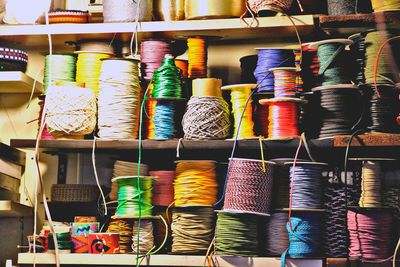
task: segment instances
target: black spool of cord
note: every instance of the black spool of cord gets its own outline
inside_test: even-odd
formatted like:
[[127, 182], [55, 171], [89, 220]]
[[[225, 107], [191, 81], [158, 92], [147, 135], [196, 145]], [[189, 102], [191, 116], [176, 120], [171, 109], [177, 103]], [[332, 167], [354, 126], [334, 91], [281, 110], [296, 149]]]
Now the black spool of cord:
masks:
[[350, 46], [350, 50], [352, 61], [353, 63], [354, 61], [354, 67], [352, 68], [354, 71], [352, 74], [352, 81], [357, 85], [366, 83], [365, 82], [365, 57], [366, 49], [365, 38], [365, 34], [361, 33], [360, 33], [352, 35], [348, 38], [354, 42]]

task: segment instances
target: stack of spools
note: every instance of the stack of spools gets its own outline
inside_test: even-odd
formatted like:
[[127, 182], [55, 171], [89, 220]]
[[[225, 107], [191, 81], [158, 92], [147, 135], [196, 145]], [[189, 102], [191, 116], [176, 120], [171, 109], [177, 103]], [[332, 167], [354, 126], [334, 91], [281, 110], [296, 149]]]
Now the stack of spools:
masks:
[[190, 99], [187, 105], [187, 109], [182, 121], [182, 125], [185, 139], [192, 140], [219, 139], [224, 139], [229, 136], [230, 125], [229, 106], [222, 97], [221, 91], [222, 79], [205, 78], [203, 79], [195, 79], [193, 82], [193, 95]]
[[80, 217], [76, 216], [74, 222], [71, 227], [71, 238], [73, 246], [72, 248], [74, 253], [88, 253], [90, 244], [89, 243], [89, 234], [95, 233], [99, 233], [99, 222], [96, 221], [96, 218], [84, 217]]
[[216, 226], [215, 243], [216, 254], [221, 255], [256, 256], [260, 254], [258, 221], [264, 217], [269, 215], [272, 197], [273, 167], [274, 163], [270, 162], [257, 160], [236, 158], [231, 158], [228, 167], [227, 179], [224, 205], [222, 210], [218, 212], [218, 217]]
[[205, 254], [213, 238], [214, 232], [214, 211], [213, 206], [217, 200], [217, 191], [218, 187], [216, 175], [216, 162], [212, 161], [192, 160], [194, 161], [178, 161], [176, 168], [176, 176], [174, 184], [174, 202], [175, 206], [172, 212], [172, 248], [171, 252], [175, 254]]

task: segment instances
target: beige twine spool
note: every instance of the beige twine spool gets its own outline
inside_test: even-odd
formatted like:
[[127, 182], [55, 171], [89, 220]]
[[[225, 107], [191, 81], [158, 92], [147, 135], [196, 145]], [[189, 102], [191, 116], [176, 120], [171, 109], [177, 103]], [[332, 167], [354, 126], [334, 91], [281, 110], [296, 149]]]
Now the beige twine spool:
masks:
[[248, 4], [250, 8], [253, 12], [257, 14], [261, 11], [265, 10], [269, 10], [283, 13], [288, 11], [291, 7], [293, 1], [291, 0], [248, 0]]

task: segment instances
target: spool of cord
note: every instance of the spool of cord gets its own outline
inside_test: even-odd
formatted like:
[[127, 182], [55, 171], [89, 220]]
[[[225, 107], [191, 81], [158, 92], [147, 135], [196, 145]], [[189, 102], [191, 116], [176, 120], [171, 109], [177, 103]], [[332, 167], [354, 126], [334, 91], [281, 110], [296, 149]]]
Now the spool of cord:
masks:
[[188, 43], [188, 77], [193, 79], [198, 78], [207, 78], [207, 69], [208, 53], [207, 48], [208, 50], [207, 42], [204, 38], [198, 37], [189, 37], [187, 41]]
[[318, 58], [317, 51], [317, 49], [309, 47], [309, 44], [303, 44], [302, 47], [302, 55], [301, 72], [301, 76], [303, 83], [303, 87], [304, 91], [308, 92], [309, 91], [313, 88], [319, 85], [320, 85], [318, 81], [318, 76], [320, 65]]
[[[119, 234], [119, 243], [120, 253], [128, 253], [132, 252], [131, 246], [132, 242], [132, 224], [130, 221], [121, 219], [112, 219], [109, 224], [107, 231], [107, 233], [115, 233]], [[135, 251], [137, 250], [132, 250]]]
[[372, 7], [374, 11], [374, 12], [389, 11], [393, 11], [400, 10], [400, 3], [396, 0], [371, 0]]
[[100, 138], [117, 139], [124, 139], [137, 138], [138, 122], [138, 115], [140, 103], [140, 85], [138, 69], [138, 62], [130, 59], [109, 59], [103, 61], [100, 77], [100, 88], [98, 100], [98, 135]]
[[[391, 208], [393, 211], [393, 215], [395, 219], [394, 225], [395, 225], [399, 226], [400, 221], [400, 204], [399, 206], [400, 200], [400, 189], [398, 188], [391, 188], [385, 187], [382, 192], [383, 198], [383, 206], [387, 208]], [[397, 227], [399, 232], [400, 228], [399, 230], [400, 227]]]
[[[72, 247], [71, 236], [70, 232], [64, 232], [60, 233], [56, 233], [56, 236], [58, 245], [58, 249], [64, 253], [70, 253]], [[54, 234], [50, 233], [47, 238], [48, 240], [48, 250], [50, 251], [54, 251], [55, 249], [55, 247], [53, 235]]]
[[355, 86], [351, 85], [336, 85], [332, 86], [322, 86], [313, 88], [313, 92], [320, 101], [316, 111], [314, 109], [315, 114], [319, 114], [318, 119], [319, 131], [318, 138], [330, 138], [336, 135], [350, 135], [359, 121], [362, 114], [363, 107], [360, 105], [355, 105], [355, 103], [359, 103], [361, 95]]
[[269, 110], [269, 106], [260, 104], [259, 101], [263, 99], [269, 99], [273, 97], [273, 94], [267, 93], [255, 93], [253, 96], [253, 114], [254, 128], [254, 132], [256, 136], [260, 136], [267, 137], [268, 135], [268, 128], [269, 120], [268, 122]]
[[296, 85], [297, 73], [296, 68], [281, 67], [279, 68], [273, 68], [268, 71], [273, 71], [274, 81], [274, 96], [275, 98], [284, 97], [296, 97], [297, 92]]
[[137, 18], [139, 22], [140, 21], [151, 21], [153, 14], [153, 1], [149, 0], [137, 0], [139, 1], [123, 0], [116, 1], [112, 0], [103, 0], [103, 15], [105, 23], [116, 22], [134, 22]]
[[185, 18], [185, 0], [155, 0], [154, 3], [154, 12], [155, 20], [160, 21], [171, 21], [184, 20]]
[[239, 84], [237, 85], [231, 85], [222, 87], [222, 90], [230, 90], [232, 110], [234, 121], [234, 132], [233, 137], [240, 139], [247, 139], [254, 138], [254, 127], [252, 107], [252, 101], [250, 98], [251, 90], [256, 88], [256, 84]]
[[162, 40], [146, 40], [141, 42], [141, 50], [140, 48], [141, 55], [141, 76], [143, 79], [150, 80], [153, 78], [153, 74], [155, 70], [161, 67], [165, 55], [170, 54], [170, 46], [169, 42]]
[[201, 207], [179, 208], [175, 207], [173, 211], [172, 216], [172, 223], [171, 227], [172, 231], [172, 248], [171, 252], [175, 254], [204, 254], [212, 241], [214, 233], [214, 225], [215, 221], [214, 210], [212, 207]]
[[236, 213], [224, 211], [219, 211], [216, 225], [215, 236], [215, 249], [217, 255], [250, 256], [256, 256], [259, 254], [258, 241], [258, 219], [257, 215], [252, 214]]
[[172, 101], [166, 100], [167, 101], [158, 100], [154, 109], [154, 115], [153, 119], [154, 127], [154, 140], [165, 140], [172, 139], [175, 135], [175, 121], [176, 107], [177, 103]]
[[[43, 94], [46, 94], [47, 89], [50, 83], [49, 78], [51, 75], [53, 86], [56, 81], [73, 82], [75, 81], [76, 59], [74, 55], [64, 54], [53, 54], [45, 56], [44, 80], [43, 78], [44, 87]], [[50, 60], [51, 62], [51, 70], [50, 67]]]
[[176, 168], [176, 176], [174, 184], [175, 200], [175, 206], [212, 206], [217, 200], [217, 195], [218, 185], [216, 179], [216, 162], [212, 161], [200, 160], [195, 161], [178, 161]]
[[182, 70], [176, 67], [174, 57], [171, 55], [165, 55], [161, 67], [154, 71], [154, 85], [152, 95], [155, 98], [181, 98], [182, 94], [182, 84], [181, 80], [182, 76]]
[[185, 78], [189, 77], [188, 76], [188, 61], [186, 60], [179, 59], [175, 59], [175, 64], [180, 70], [181, 68], [182, 73], [182, 77]]
[[34, 236], [32, 235], [28, 235], [30, 236], [27, 236], [28, 241], [29, 249], [28, 248], [29, 253], [34, 253], [32, 252], [38, 253], [42, 253], [46, 252], [46, 237], [44, 236], [36, 236], [36, 240], [34, 245]]
[[303, 90], [303, 83], [301, 74], [302, 70], [301, 66], [302, 60], [302, 53], [301, 49], [296, 49], [294, 50], [293, 50], [295, 57], [295, 68], [296, 72], [295, 85], [296, 83], [295, 88], [297, 92], [302, 92]]
[[250, 8], [254, 13], [259, 14], [264, 12], [262, 11], [271, 11], [275, 12], [286, 13], [291, 8], [293, 0], [278, 0], [280, 1], [274, 0], [248, 0], [248, 4]]
[[331, 16], [340, 16], [352, 14], [363, 13], [371, 13], [372, 11], [370, 1], [357, 1], [337, 0], [329, 0], [327, 1], [328, 7], [328, 14]]
[[174, 185], [173, 185], [176, 174], [176, 171], [162, 170], [156, 171], [150, 171], [150, 176], [156, 177], [154, 181], [154, 186], [153, 191], [152, 202], [154, 206], [168, 206], [174, 202]]
[[381, 171], [381, 167], [380, 162], [376, 161], [363, 161], [362, 166], [362, 180], [361, 187], [362, 191], [361, 196], [359, 202], [359, 207], [370, 208], [377, 208], [382, 207], [381, 184], [381, 179], [384, 177]]
[[369, 259], [386, 259], [392, 255], [392, 231], [393, 223], [392, 216], [389, 210], [381, 209], [359, 209], [355, 210], [349, 210], [347, 213], [347, 220], [350, 240], [349, 253], [349, 257], [368, 260]]
[[289, 237], [287, 232], [286, 227], [288, 216], [288, 212], [282, 211], [276, 211], [271, 214], [265, 226], [266, 230], [266, 247], [262, 249], [263, 254], [269, 256], [280, 256], [289, 246]]
[[225, 193], [225, 199], [223, 209], [225, 211], [256, 214], [261, 215], [268, 215], [272, 198], [273, 168], [274, 163], [272, 162], [249, 159], [231, 158], [227, 176], [228, 181], [227, 181]]
[[99, 81], [102, 64], [102, 59], [110, 58], [111, 56], [110, 54], [93, 52], [83, 51], [77, 51], [78, 57], [76, 65], [76, 81], [80, 83], [85, 83], [85, 87], [92, 89], [97, 97], [99, 90]]
[[254, 75], [254, 72], [257, 66], [258, 56], [259, 55], [248, 55], [250, 56], [245, 56], [241, 58], [240, 57], [241, 77], [241, 83], [251, 83], [253, 84], [257, 82], [257, 81]]
[[293, 50], [289, 49], [282, 49], [258, 48], [259, 52], [258, 57], [257, 66], [254, 72], [254, 76], [257, 78], [257, 82], [260, 86], [259, 87], [258, 92], [273, 91], [274, 89], [274, 78], [270, 70], [271, 68], [282, 67], [295, 67], [294, 60], [294, 55]]
[[365, 34], [359, 33], [360, 34], [355, 34], [349, 37], [349, 39], [353, 41], [353, 45], [350, 45], [350, 49], [351, 57], [355, 64], [355, 70], [352, 74], [355, 76], [351, 79], [357, 84], [364, 84], [365, 82], [365, 65], [366, 53]]
[[[142, 219], [140, 223], [140, 230], [138, 229], [138, 225], [139, 221], [138, 220], [134, 220], [132, 231], [132, 243], [131, 248], [134, 253], [140, 252], [139, 253], [139, 254], [144, 255], [151, 251], [153, 249], [154, 245], [153, 223], [152, 220], [146, 219]], [[139, 243], [138, 240], [138, 234], [139, 236]]]
[[[163, 243], [164, 245], [160, 250], [160, 252], [166, 254], [166, 253], [171, 251], [172, 236], [171, 229], [171, 223], [169, 219], [169, 218], [173, 218], [170, 210], [166, 207], [155, 206], [153, 210], [154, 217], [155, 216], [161, 216], [167, 224], [167, 228], [162, 220], [154, 220], [153, 223], [153, 228], [154, 242], [156, 247], [160, 248]], [[165, 236], [167, 233], [167, 238], [166, 242], [164, 242]]]
[[290, 166], [284, 163], [292, 161], [294, 160], [290, 158], [284, 159], [272, 159], [271, 161], [277, 164], [274, 170], [273, 190], [272, 201], [272, 208], [277, 209], [289, 208], [289, 203], [290, 181]]
[[[154, 177], [147, 176], [143, 177], [128, 176], [126, 177], [118, 177], [113, 179], [113, 183], [115, 180], [118, 184], [118, 205], [114, 218], [129, 218], [143, 216], [151, 216], [153, 207], [152, 204], [152, 195], [153, 183]], [[138, 187], [140, 184], [140, 188]]]
[[[291, 180], [290, 184], [291, 200], [291, 208], [312, 209], [318, 209], [323, 207], [323, 184], [322, 173], [323, 169], [326, 164], [322, 163], [314, 162], [296, 162], [296, 165], [290, 167], [290, 174]], [[290, 165], [293, 165], [293, 163], [286, 163]]]
[[69, 84], [62, 84], [59, 86], [52, 86], [47, 89], [46, 104], [46, 125], [48, 133], [54, 136], [81, 136], [91, 134], [95, 128], [96, 124], [96, 99], [92, 90], [83, 87], [75, 83], [71, 83]]
[[155, 139], [156, 137], [155, 132], [155, 128], [153, 119], [155, 115], [155, 110], [157, 103], [158, 102], [154, 99], [148, 99], [145, 103], [145, 110], [144, 123], [145, 127], [144, 131], [144, 135], [146, 138], [147, 139]]
[[185, 0], [185, 13], [186, 19], [214, 19], [221, 18], [240, 17], [246, 10], [246, 3], [241, 0], [217, 0], [219, 1], [211, 0]]

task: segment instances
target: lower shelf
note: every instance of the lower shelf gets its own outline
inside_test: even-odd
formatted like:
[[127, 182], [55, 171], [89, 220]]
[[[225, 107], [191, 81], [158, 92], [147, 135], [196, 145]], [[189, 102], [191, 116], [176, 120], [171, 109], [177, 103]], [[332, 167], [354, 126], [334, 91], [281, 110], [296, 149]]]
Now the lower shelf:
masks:
[[[136, 256], [127, 254], [111, 255], [89, 254], [60, 254], [60, 263], [68, 265], [117, 265], [121, 266], [128, 265], [133, 266], [136, 261]], [[204, 256], [161, 255], [153, 255], [143, 260], [141, 265], [146, 266], [203, 266], [205, 258]], [[266, 267], [280, 267], [280, 258], [258, 257], [246, 257], [224, 256], [218, 256], [216, 258], [219, 267], [231, 267], [235, 266], [248, 267]], [[286, 266], [295, 267], [320, 267], [324, 266], [324, 259], [288, 259]], [[35, 256], [35, 264], [46, 265], [55, 264], [55, 255], [47, 253], [37, 253]], [[18, 256], [18, 265], [30, 265], [34, 263], [34, 253], [20, 253]]]

